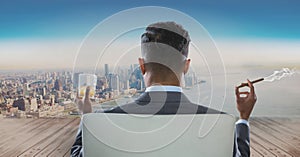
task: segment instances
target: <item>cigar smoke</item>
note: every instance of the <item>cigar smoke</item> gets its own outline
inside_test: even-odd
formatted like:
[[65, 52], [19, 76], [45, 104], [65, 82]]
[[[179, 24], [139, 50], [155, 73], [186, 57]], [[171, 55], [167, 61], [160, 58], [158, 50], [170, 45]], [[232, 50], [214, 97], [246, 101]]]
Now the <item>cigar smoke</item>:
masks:
[[[285, 77], [292, 76], [290, 75], [296, 74], [294, 73], [300, 74], [300, 72], [295, 70], [295, 68], [291, 69], [287, 68], [283, 68], [282, 70], [278, 71], [273, 71], [275, 72], [271, 75], [264, 78], [261, 78], [251, 81], [251, 83], [254, 83], [252, 84], [263, 81], [272, 82], [276, 80], [279, 80]], [[236, 87], [241, 88], [249, 85], [247, 84], [249, 83], [242, 83], [238, 86]]]
[[274, 71], [274, 73], [273, 74], [269, 76], [264, 78], [264, 81], [272, 82], [276, 80], [279, 80], [285, 77], [289, 77], [296, 73], [295, 69], [283, 68], [282, 70], [278, 71]]

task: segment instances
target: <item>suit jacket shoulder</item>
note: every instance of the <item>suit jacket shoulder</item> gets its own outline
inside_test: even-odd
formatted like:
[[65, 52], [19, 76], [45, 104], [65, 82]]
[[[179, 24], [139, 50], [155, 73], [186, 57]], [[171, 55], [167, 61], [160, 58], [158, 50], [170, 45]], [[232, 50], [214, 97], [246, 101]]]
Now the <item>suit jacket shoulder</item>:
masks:
[[122, 113], [127, 114], [125, 113], [138, 114], [192, 114], [224, 114], [224, 112], [220, 112], [220, 111], [209, 108], [208, 107], [192, 103], [188, 99], [183, 93], [177, 92], [148, 92], [144, 93], [137, 99], [134, 102], [118, 106], [109, 110], [106, 110], [103, 112], [108, 113]]

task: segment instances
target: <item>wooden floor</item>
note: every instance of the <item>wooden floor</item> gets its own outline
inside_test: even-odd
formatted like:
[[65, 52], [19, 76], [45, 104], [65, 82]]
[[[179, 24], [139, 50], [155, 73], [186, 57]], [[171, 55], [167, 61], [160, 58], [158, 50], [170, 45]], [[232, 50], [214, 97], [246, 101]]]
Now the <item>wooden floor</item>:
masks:
[[[0, 119], [0, 157], [11, 157], [18, 156], [22, 157], [43, 156], [58, 157], [65, 156], [69, 156], [70, 148], [74, 141], [80, 119], [78, 118], [67, 118], [63, 119]], [[264, 156], [269, 157], [276, 157], [274, 156], [283, 157], [300, 157], [300, 118], [253, 118], [251, 121], [251, 156], [256, 157], [260, 157]]]

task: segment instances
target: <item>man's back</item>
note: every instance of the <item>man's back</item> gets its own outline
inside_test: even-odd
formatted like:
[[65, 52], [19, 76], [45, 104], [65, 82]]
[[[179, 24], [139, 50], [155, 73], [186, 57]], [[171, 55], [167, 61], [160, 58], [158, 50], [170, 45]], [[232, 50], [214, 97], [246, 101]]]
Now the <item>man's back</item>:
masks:
[[[134, 102], [118, 106], [109, 110], [101, 111], [97, 112], [103, 112], [111, 114], [136, 114], [159, 115], [183, 115], [187, 114], [192, 116], [196, 114], [197, 115], [226, 115], [225, 113], [199, 105], [192, 103], [188, 99], [183, 93], [179, 92], [154, 91], [153, 91], [143, 93], [139, 98], [137, 98]], [[235, 128], [242, 131], [237, 132], [238, 140], [233, 142], [238, 142], [233, 145], [233, 153], [235, 157], [237, 152], [244, 154], [249, 154], [249, 131], [245, 124], [237, 124]], [[80, 129], [77, 135], [76, 140], [72, 148], [72, 152], [79, 155], [82, 150], [82, 130]], [[242, 149], [236, 150], [236, 145]], [[129, 122], [128, 125], [137, 125]], [[213, 124], [209, 124], [209, 127], [213, 126]], [[210, 122], [214, 123], [217, 121], [212, 121]], [[111, 137], [108, 133], [107, 137]], [[101, 124], [101, 121], [96, 123]], [[208, 124], [206, 120], [206, 125]], [[229, 151], [232, 152], [232, 149]], [[195, 138], [197, 137], [195, 134]]]
[[183, 93], [179, 92], [171, 92], [157, 91], [155, 92], [147, 92], [143, 93], [140, 97], [133, 102], [116, 107], [109, 110], [106, 110], [103, 112], [108, 113], [117, 113], [144, 114], [154, 114], [152, 115], [159, 114], [157, 115], [166, 114], [224, 114], [224, 112], [222, 112], [200, 105], [195, 104], [189, 101], [188, 99]]

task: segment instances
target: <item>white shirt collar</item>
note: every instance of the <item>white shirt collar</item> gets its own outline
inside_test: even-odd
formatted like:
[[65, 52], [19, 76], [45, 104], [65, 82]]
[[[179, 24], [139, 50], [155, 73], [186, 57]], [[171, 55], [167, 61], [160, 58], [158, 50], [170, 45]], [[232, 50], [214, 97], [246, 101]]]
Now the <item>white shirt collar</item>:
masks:
[[182, 88], [178, 86], [161, 85], [156, 85], [154, 86], [150, 86], [146, 88], [145, 92], [156, 92], [160, 91], [175, 92], [182, 92]]

